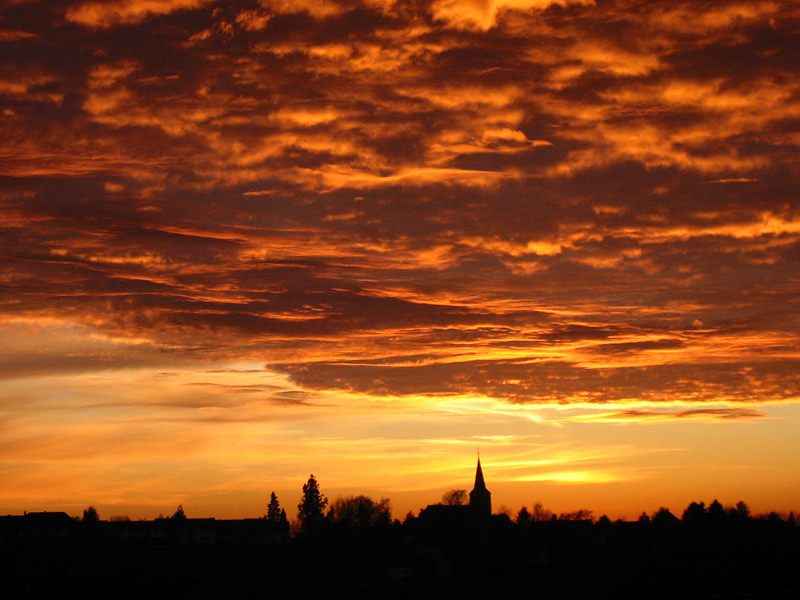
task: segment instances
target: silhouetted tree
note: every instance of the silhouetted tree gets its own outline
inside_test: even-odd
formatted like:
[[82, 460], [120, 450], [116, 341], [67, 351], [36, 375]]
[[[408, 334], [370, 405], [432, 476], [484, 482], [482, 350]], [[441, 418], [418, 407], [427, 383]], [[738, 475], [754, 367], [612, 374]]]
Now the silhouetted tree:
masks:
[[738, 501], [735, 507], [736, 514], [739, 519], [744, 521], [750, 519], [750, 510], [747, 504], [742, 501]]
[[83, 513], [82, 521], [86, 523], [97, 523], [99, 520], [99, 516], [97, 510], [92, 506], [90, 506], [84, 510]]
[[642, 512], [638, 519], [638, 522], [643, 524], [644, 523], [649, 523], [651, 520], [650, 516], [645, 512]]
[[285, 524], [287, 521], [285, 511], [280, 506], [277, 496], [274, 491], [271, 494], [270, 500], [267, 507], [266, 519], [269, 523], [276, 524]]
[[726, 516], [725, 511], [721, 503], [716, 499], [708, 506], [708, 520], [714, 527], [720, 527], [724, 525], [726, 521]]
[[585, 509], [580, 509], [572, 512], [563, 513], [558, 516], [559, 520], [575, 521], [580, 520], [591, 520], [593, 517], [593, 511]]
[[652, 520], [654, 524], [663, 525], [672, 525], [676, 524], [680, 522], [678, 518], [666, 507], [662, 507], [654, 513]]
[[298, 505], [298, 517], [302, 529], [308, 531], [317, 527], [324, 520], [324, 511], [328, 504], [327, 498], [321, 493], [318, 483], [313, 474], [311, 474], [306, 484], [302, 485], [303, 496], [301, 501]]
[[348, 529], [366, 529], [374, 527], [386, 527], [391, 523], [390, 504], [389, 498], [382, 498], [377, 502], [366, 496], [360, 495], [352, 497], [338, 498], [332, 503], [328, 516], [331, 521]]
[[493, 528], [507, 531], [513, 526], [513, 522], [511, 518], [510, 512], [507, 508], [500, 512], [495, 513], [491, 515], [492, 523]]
[[550, 521], [554, 516], [554, 512], [544, 507], [541, 502], [537, 501], [534, 505], [531, 512], [531, 519], [537, 522]]
[[524, 527], [529, 525], [532, 520], [531, 515], [527, 508], [524, 506], [522, 506], [516, 517], [516, 521], [518, 525]]
[[468, 495], [466, 490], [462, 489], [451, 489], [443, 494], [442, 499], [442, 504], [450, 506], [461, 506], [466, 504]]
[[[130, 522], [131, 518], [127, 515], [112, 515], [109, 519], [110, 522], [120, 523], [121, 522]], [[163, 518], [163, 515], [159, 515], [159, 518]]]
[[706, 522], [707, 512], [704, 502], [696, 502], [692, 501], [684, 511], [681, 520], [688, 525], [696, 525]]
[[179, 504], [176, 510], [172, 516], [171, 519], [172, 519], [176, 521], [185, 521], [187, 517], [186, 517], [182, 504]]

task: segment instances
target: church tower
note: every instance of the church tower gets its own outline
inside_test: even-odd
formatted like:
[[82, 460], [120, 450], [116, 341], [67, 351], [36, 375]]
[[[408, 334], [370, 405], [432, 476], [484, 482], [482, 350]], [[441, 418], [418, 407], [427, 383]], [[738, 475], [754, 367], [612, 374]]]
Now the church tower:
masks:
[[477, 465], [474, 487], [469, 496], [469, 507], [478, 515], [487, 517], [491, 516], [491, 493], [486, 487], [480, 461], [479, 455]]

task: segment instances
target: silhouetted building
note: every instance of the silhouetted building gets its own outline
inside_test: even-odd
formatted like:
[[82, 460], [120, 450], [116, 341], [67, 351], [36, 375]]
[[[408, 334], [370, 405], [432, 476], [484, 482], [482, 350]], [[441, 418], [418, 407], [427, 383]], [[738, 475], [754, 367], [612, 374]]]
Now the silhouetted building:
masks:
[[469, 494], [469, 505], [454, 504], [440, 504], [430, 505], [420, 511], [416, 528], [424, 536], [433, 540], [455, 542], [463, 542], [467, 540], [473, 540], [484, 535], [491, 520], [491, 494], [486, 487], [479, 456], [473, 489]]
[[21, 516], [8, 516], [0, 517], [0, 540], [23, 540], [31, 544], [49, 544], [67, 539], [76, 530], [77, 522], [64, 512], [28, 512]]
[[491, 516], [491, 493], [486, 487], [480, 461], [480, 456], [478, 459], [474, 486], [469, 495], [469, 506], [476, 514], [487, 517]]

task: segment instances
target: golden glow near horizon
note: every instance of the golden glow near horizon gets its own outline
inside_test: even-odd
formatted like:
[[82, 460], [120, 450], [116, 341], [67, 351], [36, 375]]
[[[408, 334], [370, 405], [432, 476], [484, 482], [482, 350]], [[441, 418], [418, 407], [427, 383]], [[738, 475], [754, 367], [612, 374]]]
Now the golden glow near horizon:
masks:
[[666, 504], [678, 512], [691, 500], [747, 501], [757, 510], [800, 510], [800, 207], [798, 163], [800, 8], [790, 0], [714, 3], [563, 0], [399, 1], [191, 0], [51, 3], [17, 0], [0, 7], [0, 122], [0, 477], [0, 513], [44, 508], [78, 513], [92, 503], [106, 516], [152, 517], [182, 502], [191, 516], [255, 516], [275, 489], [291, 514], [303, 482], [313, 471], [327, 494], [363, 493], [391, 496], [396, 517], [437, 500], [446, 489], [472, 483], [475, 446], [480, 446], [494, 504], [515, 511], [538, 500], [560, 513], [583, 508], [629, 518]]

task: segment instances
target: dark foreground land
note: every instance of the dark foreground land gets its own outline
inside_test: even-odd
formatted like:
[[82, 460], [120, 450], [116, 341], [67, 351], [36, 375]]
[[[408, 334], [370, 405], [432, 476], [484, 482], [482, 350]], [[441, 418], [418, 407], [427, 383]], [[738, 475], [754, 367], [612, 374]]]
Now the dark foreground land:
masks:
[[61, 513], [35, 513], [18, 517], [0, 517], [1, 599], [81, 597], [86, 598], [437, 598], [610, 598], [697, 599], [800, 598], [800, 530], [792, 520], [704, 514], [681, 521], [668, 514], [640, 522], [558, 521], [515, 523], [503, 515], [478, 520], [464, 511], [440, 509], [400, 522], [366, 526], [322, 522], [316, 530], [290, 539], [287, 528], [276, 528], [263, 519], [220, 521], [209, 519], [166, 519], [144, 522], [79, 522]]

